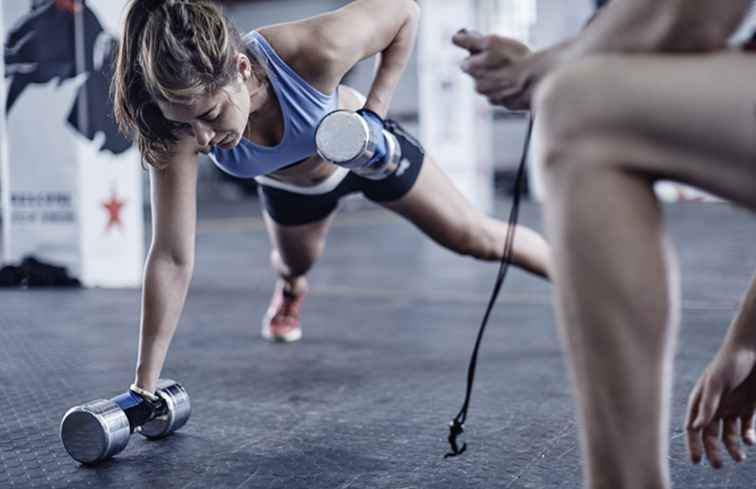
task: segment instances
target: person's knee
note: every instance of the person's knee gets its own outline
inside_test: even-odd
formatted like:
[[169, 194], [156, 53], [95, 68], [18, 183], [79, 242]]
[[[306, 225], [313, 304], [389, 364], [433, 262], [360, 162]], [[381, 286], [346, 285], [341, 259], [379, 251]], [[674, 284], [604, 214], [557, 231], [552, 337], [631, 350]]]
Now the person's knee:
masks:
[[577, 159], [574, 154], [584, 151], [586, 138], [592, 137], [596, 130], [605, 128], [612, 122], [607, 120], [608, 112], [605, 104], [611, 104], [611, 61], [598, 57], [560, 68], [545, 78], [539, 85], [534, 97], [533, 104], [536, 122], [536, 134], [539, 163], [543, 172], [564, 171], [564, 163], [584, 162], [586, 154]]
[[319, 257], [323, 254], [325, 247], [325, 239], [320, 239], [308, 244], [308, 246], [299, 247], [295, 250], [288, 250], [284, 251], [276, 249], [272, 250], [271, 255], [271, 261], [274, 267], [281, 275], [291, 278], [305, 275], [312, 267]]

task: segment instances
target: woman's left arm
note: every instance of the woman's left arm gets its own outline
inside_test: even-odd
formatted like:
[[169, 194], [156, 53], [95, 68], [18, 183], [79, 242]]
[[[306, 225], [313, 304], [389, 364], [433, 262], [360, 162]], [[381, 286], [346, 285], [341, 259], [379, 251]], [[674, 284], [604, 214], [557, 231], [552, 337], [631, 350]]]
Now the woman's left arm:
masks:
[[414, 48], [419, 22], [420, 8], [415, 0], [358, 0], [340, 9], [313, 19], [320, 44], [320, 48], [329, 52], [330, 75], [339, 80], [358, 62], [373, 55], [379, 55], [378, 67], [364, 107], [384, 117], [388, 111], [393, 94]]

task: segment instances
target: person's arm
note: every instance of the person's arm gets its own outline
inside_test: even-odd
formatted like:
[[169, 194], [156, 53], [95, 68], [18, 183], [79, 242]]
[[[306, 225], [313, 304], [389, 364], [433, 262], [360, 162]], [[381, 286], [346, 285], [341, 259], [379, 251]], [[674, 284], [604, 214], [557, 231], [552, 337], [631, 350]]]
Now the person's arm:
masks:
[[738, 312], [729, 329], [723, 343], [725, 347], [730, 346], [750, 349], [756, 353], [756, 272], [752, 278], [752, 282], [741, 303]]
[[689, 398], [685, 423], [687, 445], [692, 463], [699, 463], [705, 455], [716, 469], [722, 466], [722, 459], [718, 448], [721, 431], [721, 442], [735, 462], [745, 460], [745, 453], [740, 442], [750, 446], [756, 444], [756, 432], [754, 426], [756, 399], [756, 273], [718, 352], [706, 368], [694, 387]]
[[142, 309], [139, 344], [135, 381], [136, 386], [149, 392], [155, 391], [167, 352], [182, 311], [192, 275], [195, 249], [196, 211], [197, 153], [192, 147], [178, 153], [164, 170], [150, 169], [152, 216], [152, 240], [145, 267], [142, 295]]
[[481, 36], [459, 33], [454, 36], [453, 42], [471, 53], [461, 68], [475, 79], [477, 91], [488, 98], [491, 103], [514, 109], [528, 109], [535, 89], [542, 79], [557, 68], [593, 54], [616, 52], [642, 52], [699, 51], [719, 49], [738, 25], [750, 6], [750, 0], [734, 0], [726, 2], [711, 0], [612, 0], [570, 41], [523, 57], [517, 41], [494, 35]]
[[377, 54], [377, 64], [375, 76], [364, 108], [371, 110], [384, 117], [388, 111], [394, 93], [414, 48], [419, 24], [420, 9], [417, 3], [413, 1], [405, 1], [406, 6], [403, 11], [404, 20], [396, 34], [387, 46]]
[[385, 116], [398, 83], [414, 48], [419, 21], [420, 11], [418, 4], [412, 0], [357, 0], [337, 10], [280, 28], [279, 31], [287, 30], [288, 34], [297, 33], [303, 58], [311, 61], [311, 69], [303, 68], [311, 73], [314, 83], [333, 89], [339, 84], [346, 73], [360, 61], [374, 55], [379, 54], [378, 65], [365, 107], [380, 115]]

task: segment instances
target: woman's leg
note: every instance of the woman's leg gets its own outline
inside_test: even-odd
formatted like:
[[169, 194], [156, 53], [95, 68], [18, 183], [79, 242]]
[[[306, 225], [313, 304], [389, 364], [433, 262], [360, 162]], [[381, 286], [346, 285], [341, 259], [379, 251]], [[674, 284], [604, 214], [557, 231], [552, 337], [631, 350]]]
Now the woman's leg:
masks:
[[262, 337], [273, 341], [286, 342], [298, 341], [302, 335], [300, 323], [300, 308], [308, 287], [305, 275], [322, 254], [325, 246], [326, 236], [331, 220], [332, 213], [321, 220], [299, 225], [282, 225], [273, 220], [266, 210], [263, 215], [271, 242], [272, 248], [270, 257], [272, 266], [279, 277], [276, 283], [272, 299], [262, 321]]
[[[441, 245], [453, 251], [485, 260], [500, 260], [503, 254], [508, 224], [490, 217], [473, 206], [456, 188], [431, 157], [426, 156], [418, 177], [412, 189], [399, 200], [380, 203], [411, 221], [422, 231]], [[535, 274], [545, 277], [549, 276], [548, 255], [549, 246], [538, 233], [524, 226], [517, 226], [514, 240], [513, 261], [515, 265]]]
[[340, 189], [338, 184], [334, 187], [327, 181], [321, 185], [327, 185], [329, 189], [306, 188], [301, 191], [297, 187], [273, 181], [269, 183], [258, 181], [259, 185], [258, 189], [263, 209], [263, 216], [272, 246], [270, 258], [274, 270], [279, 276], [275, 286], [273, 296], [262, 322], [262, 336], [267, 339], [284, 342], [298, 341], [301, 337], [300, 318], [300, 308], [307, 289], [306, 274], [323, 252], [327, 233], [333, 213], [337, 206]]
[[299, 225], [282, 225], [274, 221], [265, 210], [263, 215], [272, 247], [270, 259], [272, 266], [285, 290], [297, 295], [307, 293], [307, 283], [305, 275], [324, 251], [327, 232], [332, 220], [332, 214], [325, 218], [315, 222]]
[[590, 489], [668, 488], [667, 431], [674, 340], [679, 317], [678, 278], [673, 255], [665, 237], [660, 211], [653, 189], [654, 180], [664, 178], [695, 185], [756, 210], [756, 87], [756, 57], [735, 52], [702, 56], [616, 56], [591, 59], [555, 73], [540, 85], [535, 107], [540, 164], [546, 179], [545, 209], [547, 232], [553, 246], [553, 270], [559, 322], [575, 384], [586, 478]]

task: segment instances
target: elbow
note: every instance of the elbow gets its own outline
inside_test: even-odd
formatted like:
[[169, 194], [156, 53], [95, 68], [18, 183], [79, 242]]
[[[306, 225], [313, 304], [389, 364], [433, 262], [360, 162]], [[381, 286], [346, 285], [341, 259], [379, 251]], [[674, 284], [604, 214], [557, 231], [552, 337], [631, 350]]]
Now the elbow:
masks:
[[421, 8], [418, 2], [414, 0], [406, 0], [405, 2], [407, 5], [407, 18], [410, 23], [414, 25], [418, 25], [421, 13]]
[[153, 263], [161, 267], [169, 267], [179, 272], [181, 276], [191, 277], [194, 267], [194, 251], [187, 249], [164, 248], [156, 246], [153, 246], [150, 251], [149, 258], [149, 262]]
[[403, 25], [410, 23], [418, 23], [421, 10], [419, 3], [415, 0], [396, 0], [392, 3], [396, 8], [395, 13], [396, 11], [395, 19], [404, 19]]
[[421, 12], [421, 8], [419, 4], [416, 0], [407, 0], [408, 5], [408, 9], [411, 17], [415, 18], [419, 18]]

